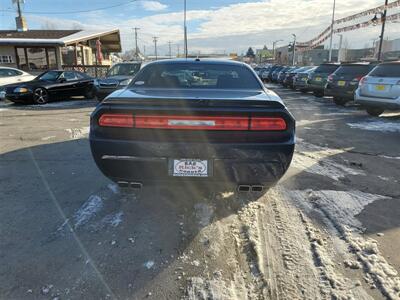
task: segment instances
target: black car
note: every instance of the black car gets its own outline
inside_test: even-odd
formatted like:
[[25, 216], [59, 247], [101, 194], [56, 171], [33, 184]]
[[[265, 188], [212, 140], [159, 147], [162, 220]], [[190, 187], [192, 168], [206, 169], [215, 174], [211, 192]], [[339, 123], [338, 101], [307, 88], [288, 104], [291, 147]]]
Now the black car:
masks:
[[340, 65], [336, 63], [326, 63], [319, 65], [313, 72], [309, 74], [309, 78], [307, 82], [308, 83], [307, 88], [308, 90], [313, 92], [316, 97], [323, 97], [324, 95], [324, 91], [328, 78], [328, 76], [335, 72], [339, 67]]
[[97, 95], [98, 99], [104, 99], [108, 95], [115, 91], [115, 90], [122, 89], [128, 86], [131, 81], [141, 68], [141, 62], [123, 62], [125, 63], [120, 63], [113, 65], [107, 73], [105, 78], [96, 80], [95, 83], [97, 90]]
[[375, 63], [345, 63], [340, 66], [334, 73], [328, 76], [327, 83], [325, 89], [325, 96], [333, 96], [334, 102], [338, 105], [343, 105], [348, 102], [354, 100], [354, 95], [355, 91], [358, 87], [360, 79], [368, 74], [377, 64]]
[[15, 84], [5, 85], [5, 98], [16, 103], [27, 103], [44, 104], [48, 102], [71, 97], [72, 96], [83, 96], [86, 98], [91, 99], [95, 97], [94, 79], [82, 72], [74, 71], [52, 70], [43, 73], [31, 81]]
[[235, 186], [241, 191], [263, 191], [278, 181], [288, 169], [293, 154], [295, 141], [295, 121], [278, 96], [274, 93], [266, 89], [254, 71], [247, 65], [240, 62], [196, 59], [192, 60], [175, 59], [149, 63], [138, 74], [127, 88], [117, 93], [112, 94], [99, 104], [91, 116], [89, 139], [94, 160], [104, 175], [124, 187], [140, 187], [144, 184], [155, 182], [158, 184], [174, 182], [196, 184], [205, 184], [209, 187]]

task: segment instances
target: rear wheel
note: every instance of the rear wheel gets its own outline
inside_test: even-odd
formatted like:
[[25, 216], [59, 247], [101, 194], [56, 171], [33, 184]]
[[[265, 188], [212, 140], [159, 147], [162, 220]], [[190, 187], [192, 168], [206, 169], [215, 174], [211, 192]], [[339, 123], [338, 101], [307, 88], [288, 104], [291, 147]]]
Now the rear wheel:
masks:
[[48, 102], [49, 101], [49, 97], [48, 92], [46, 89], [42, 88], [37, 88], [36, 90], [35, 88], [33, 95], [33, 99], [35, 104], [44, 104]]
[[366, 110], [369, 115], [377, 117], [381, 115], [384, 111], [384, 109], [380, 108], [368, 107], [370, 108], [366, 108]]
[[342, 98], [336, 97], [334, 97], [333, 100], [336, 105], [340, 106], [344, 106], [347, 102], [347, 100]]

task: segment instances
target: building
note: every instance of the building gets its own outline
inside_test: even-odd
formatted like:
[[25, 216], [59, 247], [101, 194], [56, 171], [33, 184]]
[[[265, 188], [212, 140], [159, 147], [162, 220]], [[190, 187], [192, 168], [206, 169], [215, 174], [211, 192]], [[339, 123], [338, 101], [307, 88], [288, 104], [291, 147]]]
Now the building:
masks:
[[[23, 31], [19, 30], [0, 30], [0, 65], [18, 68], [33, 73], [37, 73], [52, 69], [67, 69], [80, 67], [80, 69], [85, 71], [93, 66], [97, 66], [102, 65], [107, 67], [111, 64], [110, 57], [111, 52], [121, 52], [121, 43], [120, 34], [118, 29], [111, 30], [27, 30]], [[95, 68], [96, 73], [99, 68]], [[90, 74], [94, 76], [98, 74]]]
[[273, 55], [272, 51], [271, 51], [265, 46], [261, 49], [256, 49], [256, 60], [258, 63], [262, 63], [270, 61], [273, 59]]

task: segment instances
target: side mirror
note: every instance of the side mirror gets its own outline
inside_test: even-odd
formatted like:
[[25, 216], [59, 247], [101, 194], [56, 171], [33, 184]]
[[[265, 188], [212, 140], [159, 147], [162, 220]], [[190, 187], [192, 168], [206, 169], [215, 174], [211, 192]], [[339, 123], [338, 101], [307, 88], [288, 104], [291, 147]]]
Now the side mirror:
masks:
[[66, 79], [64, 78], [60, 78], [56, 81], [59, 83], [65, 83], [66, 81]]

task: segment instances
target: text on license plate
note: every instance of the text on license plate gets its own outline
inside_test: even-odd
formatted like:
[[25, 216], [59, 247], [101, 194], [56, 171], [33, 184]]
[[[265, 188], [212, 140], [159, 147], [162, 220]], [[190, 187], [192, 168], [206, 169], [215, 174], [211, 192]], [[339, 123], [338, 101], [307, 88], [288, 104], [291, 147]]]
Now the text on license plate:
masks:
[[346, 82], [344, 81], [338, 81], [338, 86], [345, 86]]
[[322, 80], [322, 78], [321, 77], [317, 77], [316, 76], [315, 81], [319, 81], [318, 82]]
[[173, 159], [173, 165], [172, 174], [173, 176], [192, 177], [207, 177], [209, 168], [207, 160], [191, 159]]
[[376, 90], [381, 91], [385, 90], [385, 85], [376, 85], [375, 88]]

